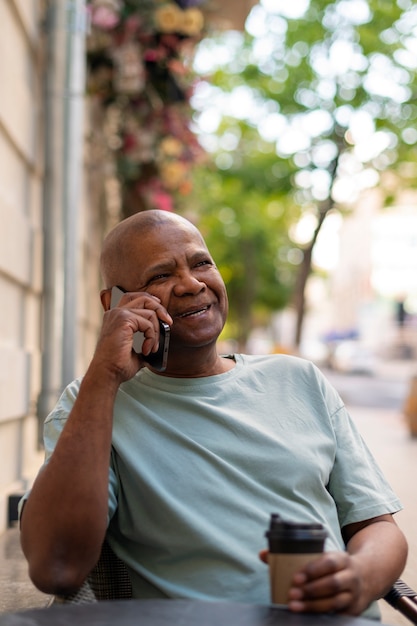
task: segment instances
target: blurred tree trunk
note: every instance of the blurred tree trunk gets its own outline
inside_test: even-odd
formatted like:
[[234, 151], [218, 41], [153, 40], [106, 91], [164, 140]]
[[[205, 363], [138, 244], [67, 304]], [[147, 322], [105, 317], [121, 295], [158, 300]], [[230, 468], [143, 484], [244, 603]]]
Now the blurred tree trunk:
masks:
[[330, 211], [337, 207], [332, 197], [332, 191], [340, 158], [346, 148], [344, 137], [346, 129], [336, 124], [332, 139], [337, 147], [337, 154], [330, 164], [328, 169], [331, 179], [329, 188], [330, 190], [328, 197], [317, 205], [317, 224], [310, 241], [303, 250], [303, 258], [300, 266], [295, 285], [293, 295], [293, 303], [296, 313], [296, 322], [294, 342], [296, 348], [299, 348], [302, 338], [303, 326], [306, 310], [306, 288], [309, 277], [312, 271], [312, 259], [314, 247], [321, 229], [326, 217]]
[[334, 206], [333, 202], [330, 197], [320, 205], [317, 224], [312, 238], [308, 244], [303, 250], [303, 257], [297, 277], [294, 290], [293, 299], [293, 303], [296, 313], [296, 322], [294, 343], [297, 348], [300, 346], [302, 335], [306, 304], [306, 288], [307, 282], [312, 270], [312, 256], [314, 247], [321, 228], [328, 213]]
[[253, 321], [252, 312], [253, 306], [256, 296], [256, 282], [257, 278], [255, 269], [256, 265], [255, 259], [256, 253], [253, 242], [248, 239], [243, 239], [241, 243], [241, 251], [243, 263], [245, 270], [245, 277], [244, 288], [240, 290], [236, 307], [239, 312], [239, 320], [238, 329], [236, 337], [239, 351], [244, 351], [249, 337], [253, 327]]

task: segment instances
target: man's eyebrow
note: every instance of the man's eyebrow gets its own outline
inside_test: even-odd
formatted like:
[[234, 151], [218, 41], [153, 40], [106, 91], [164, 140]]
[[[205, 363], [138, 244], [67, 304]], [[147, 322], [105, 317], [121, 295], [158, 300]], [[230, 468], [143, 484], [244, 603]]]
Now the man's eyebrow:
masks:
[[[151, 277], [157, 274], [172, 270], [176, 265], [176, 263], [174, 259], [168, 260], [157, 263], [148, 267], [144, 270], [143, 275], [144, 279]], [[192, 263], [200, 260], [204, 258], [211, 258], [210, 252], [203, 248], [190, 254], [187, 261]]]
[[154, 275], [172, 268], [175, 264], [173, 261], [166, 261], [164, 262], [158, 263], [152, 266], [149, 266], [144, 272], [145, 275]]
[[210, 252], [206, 249], [203, 248], [190, 255], [190, 260], [193, 261], [208, 257], [211, 258]]
[[[152, 274], [161, 272], [161, 271], [170, 269], [176, 265], [176, 261], [173, 259], [160, 262], [146, 268], [145, 273], [148, 274]], [[210, 253], [206, 249], [202, 249], [187, 255], [188, 262], [193, 262], [200, 259], [210, 257], [211, 259]]]

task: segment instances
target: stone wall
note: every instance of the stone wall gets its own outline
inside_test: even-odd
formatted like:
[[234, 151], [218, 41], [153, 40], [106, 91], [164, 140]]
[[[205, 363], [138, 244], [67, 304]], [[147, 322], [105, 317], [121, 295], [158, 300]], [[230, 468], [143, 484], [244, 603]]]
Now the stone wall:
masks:
[[35, 406], [40, 383], [40, 328], [42, 276], [42, 109], [41, 75], [42, 71], [41, 6], [36, 0], [11, 0], [0, 3], [0, 83], [1, 87], [0, 112], [0, 290], [1, 298], [0, 321], [0, 532], [6, 525], [8, 494], [24, 488], [26, 468], [37, 462], [37, 421], [35, 415]]
[[[8, 507], [10, 494], [20, 494], [30, 486], [43, 460], [43, 452], [40, 435], [47, 412], [40, 399], [45, 392], [55, 401], [65, 383], [60, 372], [63, 356], [62, 293], [64, 289], [62, 247], [67, 232], [57, 230], [55, 249], [44, 252], [47, 231], [59, 224], [62, 217], [62, 190], [56, 180], [52, 181], [56, 198], [48, 219], [44, 218], [47, 194], [51, 195], [47, 165], [47, 145], [59, 146], [63, 138], [51, 137], [55, 127], [51, 116], [51, 95], [48, 91], [46, 78], [53, 72], [46, 45], [51, 39], [46, 11], [46, 6], [56, 8], [61, 0], [1, 0], [0, 8], [0, 257], [0, 534], [9, 522]], [[118, 221], [117, 208], [111, 213], [105, 187], [112, 182], [112, 166], [98, 157], [90, 144], [91, 124], [100, 125], [100, 115], [93, 105], [85, 101], [82, 129], [80, 169], [81, 187], [77, 209], [76, 239], [74, 245], [76, 257], [74, 331], [75, 354], [74, 375], [82, 375], [92, 355], [102, 315], [99, 296], [100, 282], [98, 262], [102, 239], [114, 222]], [[54, 274], [52, 284], [54, 306], [49, 311], [52, 328], [45, 326], [46, 295], [45, 269]], [[52, 367], [54, 374], [53, 386], [48, 386], [43, 365], [48, 347], [47, 334], [52, 338]], [[66, 95], [61, 93], [56, 96], [56, 117], [62, 114], [62, 102]], [[59, 159], [59, 149], [55, 149], [50, 160]]]

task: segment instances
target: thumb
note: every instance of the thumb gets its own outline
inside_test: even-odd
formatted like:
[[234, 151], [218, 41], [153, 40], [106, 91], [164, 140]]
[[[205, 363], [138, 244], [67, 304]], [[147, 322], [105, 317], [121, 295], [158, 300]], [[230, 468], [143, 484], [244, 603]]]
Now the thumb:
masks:
[[268, 559], [269, 551], [266, 549], [264, 549], [259, 552], [259, 557], [261, 561], [267, 564], [268, 564]]

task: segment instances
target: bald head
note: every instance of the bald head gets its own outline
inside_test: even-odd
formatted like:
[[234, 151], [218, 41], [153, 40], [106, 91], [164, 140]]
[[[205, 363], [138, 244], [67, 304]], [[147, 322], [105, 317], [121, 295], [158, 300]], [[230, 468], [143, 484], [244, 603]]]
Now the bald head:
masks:
[[197, 228], [188, 220], [176, 214], [160, 210], [147, 210], [133, 215], [122, 221], [108, 234], [103, 243], [100, 264], [101, 273], [106, 289], [118, 283], [126, 272], [131, 258], [133, 249], [139, 250], [146, 237], [151, 231], [161, 229], [165, 226], [173, 226], [181, 230], [192, 230], [202, 238]]

